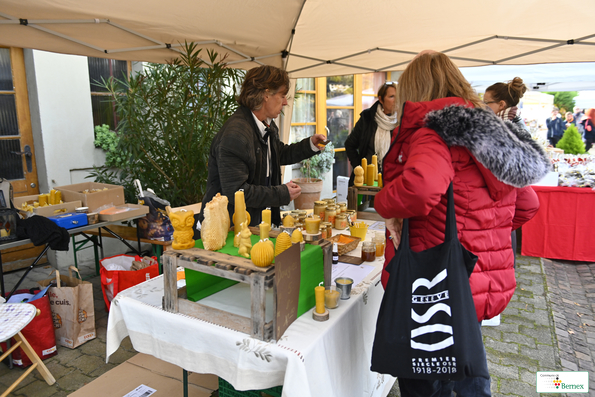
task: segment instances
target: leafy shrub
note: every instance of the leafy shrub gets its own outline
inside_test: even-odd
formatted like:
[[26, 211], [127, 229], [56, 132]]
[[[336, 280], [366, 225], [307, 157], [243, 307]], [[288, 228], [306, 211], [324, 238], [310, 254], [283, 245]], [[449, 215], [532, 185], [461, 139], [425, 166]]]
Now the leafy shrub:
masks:
[[106, 150], [109, 158], [104, 167], [96, 167], [91, 176], [99, 182], [120, 184], [125, 187], [127, 201], [134, 200], [133, 179], [140, 179], [143, 188], [152, 188], [159, 197], [166, 199], [175, 207], [200, 202], [206, 190], [207, 165], [212, 139], [238, 106], [235, 98], [245, 72], [227, 67], [224, 57], [220, 58], [216, 52], [207, 51], [207, 62], [201, 58], [201, 51], [192, 43], [186, 43], [179, 57], [167, 64], [147, 64], [144, 71], [121, 81], [111, 78], [100, 83], [107, 90], [121, 120], [115, 133], [100, 127], [101, 131], [97, 144]]

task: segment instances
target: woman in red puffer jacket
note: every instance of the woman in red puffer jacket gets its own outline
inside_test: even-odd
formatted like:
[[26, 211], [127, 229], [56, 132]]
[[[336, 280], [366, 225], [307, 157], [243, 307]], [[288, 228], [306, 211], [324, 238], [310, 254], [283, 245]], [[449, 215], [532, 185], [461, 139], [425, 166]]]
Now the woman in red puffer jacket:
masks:
[[[513, 228], [517, 228], [533, 217], [539, 206], [537, 197], [529, 185], [541, 179], [549, 171], [550, 163], [542, 148], [523, 130], [497, 117], [489, 110], [483, 109], [479, 98], [457, 68], [446, 55], [432, 51], [421, 53], [413, 60], [400, 77], [398, 87], [398, 101], [402, 110], [399, 129], [384, 160], [384, 187], [375, 197], [375, 209], [386, 220], [387, 232], [398, 247], [402, 219], [409, 218], [411, 250], [419, 252], [444, 242], [446, 211], [446, 194], [449, 184], [453, 182], [458, 235], [463, 246], [479, 257], [470, 280], [478, 321], [494, 317], [502, 312], [512, 297], [516, 286], [510, 235]], [[441, 381], [423, 388], [424, 381], [399, 379], [402, 396], [431, 395], [440, 391]], [[479, 395], [490, 395], [489, 380], [483, 380], [479, 387], [485, 389]], [[385, 265], [389, 263], [395, 251], [387, 247]], [[382, 280], [385, 287], [389, 274], [383, 271]], [[459, 395], [466, 396], [466, 391], [458, 390]]]

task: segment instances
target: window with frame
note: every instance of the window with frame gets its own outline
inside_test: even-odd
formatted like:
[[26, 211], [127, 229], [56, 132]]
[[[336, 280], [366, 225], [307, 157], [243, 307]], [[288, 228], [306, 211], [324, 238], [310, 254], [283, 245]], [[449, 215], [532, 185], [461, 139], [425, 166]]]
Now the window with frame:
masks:
[[315, 134], [317, 130], [316, 105], [316, 79], [312, 78], [301, 78], [296, 80], [296, 90], [291, 121], [290, 140], [291, 143], [300, 141]]
[[108, 100], [109, 96], [106, 88], [101, 86], [102, 81], [106, 81], [111, 77], [117, 80], [121, 80], [129, 75], [130, 69], [129, 62], [125, 61], [109, 59], [88, 57], [88, 62], [93, 116], [94, 126], [107, 124], [111, 130], [115, 130], [119, 121], [114, 105]]

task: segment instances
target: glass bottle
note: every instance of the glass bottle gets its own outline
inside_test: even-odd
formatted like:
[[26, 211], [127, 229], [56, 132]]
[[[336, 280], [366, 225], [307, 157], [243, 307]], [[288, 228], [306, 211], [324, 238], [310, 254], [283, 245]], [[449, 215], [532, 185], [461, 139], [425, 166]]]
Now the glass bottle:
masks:
[[370, 241], [365, 241], [362, 243], [361, 258], [362, 260], [368, 262], [374, 261], [376, 258], [376, 247], [374, 242]]
[[376, 245], [376, 257], [379, 257], [384, 255], [385, 245], [385, 238], [384, 234], [380, 232], [376, 232], [374, 237], [372, 240]]

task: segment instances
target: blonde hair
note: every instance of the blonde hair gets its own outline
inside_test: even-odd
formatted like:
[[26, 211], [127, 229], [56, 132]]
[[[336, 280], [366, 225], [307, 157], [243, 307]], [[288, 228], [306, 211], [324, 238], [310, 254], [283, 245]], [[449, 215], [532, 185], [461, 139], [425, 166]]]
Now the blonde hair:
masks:
[[527, 88], [523, 81], [520, 77], [515, 77], [513, 80], [506, 83], [496, 83], [487, 88], [485, 92], [490, 92], [493, 99], [499, 102], [499, 101], [504, 100], [508, 107], [512, 107], [517, 105], [524, 94], [527, 90]]
[[454, 64], [445, 54], [437, 52], [430, 52], [428, 53], [422, 53], [413, 59], [401, 75], [398, 81], [397, 90], [397, 110], [401, 112], [403, 104], [407, 101], [415, 102], [430, 101], [436, 99], [448, 97], [459, 97], [470, 103], [476, 108], [484, 106], [479, 97], [457, 67]]

